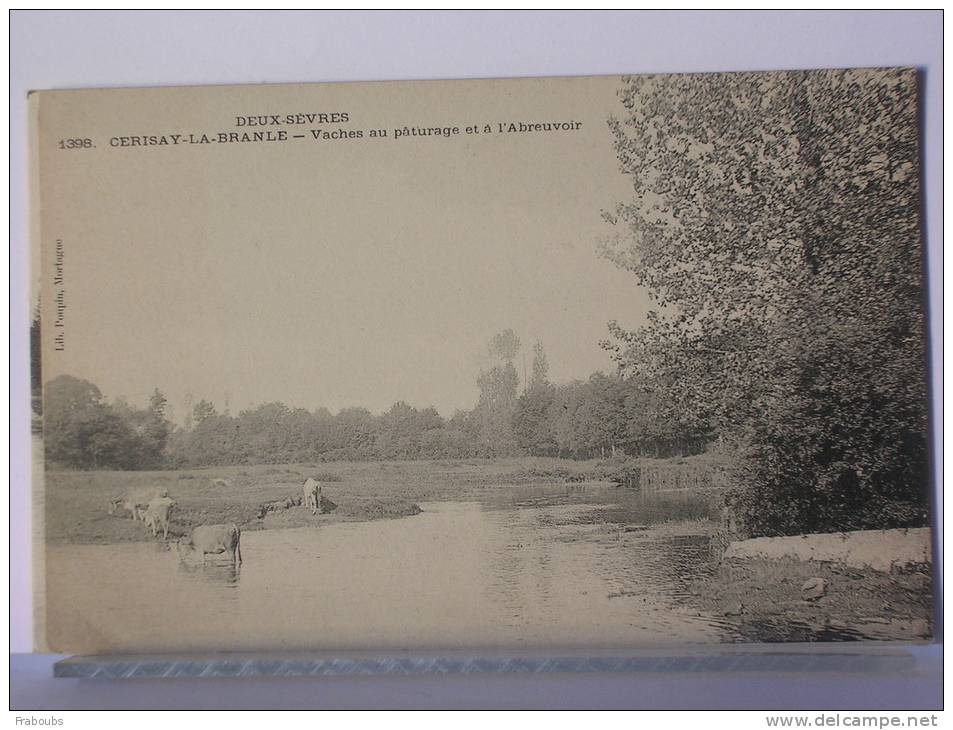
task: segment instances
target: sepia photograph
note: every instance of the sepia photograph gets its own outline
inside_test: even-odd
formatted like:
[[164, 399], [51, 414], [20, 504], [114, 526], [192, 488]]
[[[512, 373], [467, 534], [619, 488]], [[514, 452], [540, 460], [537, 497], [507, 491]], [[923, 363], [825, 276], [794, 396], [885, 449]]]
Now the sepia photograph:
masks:
[[917, 70], [893, 67], [794, 71], [37, 91], [30, 96], [33, 296], [30, 337], [34, 476], [34, 624], [37, 649], [66, 654], [229, 651], [472, 650], [593, 651], [779, 642], [928, 642], [935, 633]]

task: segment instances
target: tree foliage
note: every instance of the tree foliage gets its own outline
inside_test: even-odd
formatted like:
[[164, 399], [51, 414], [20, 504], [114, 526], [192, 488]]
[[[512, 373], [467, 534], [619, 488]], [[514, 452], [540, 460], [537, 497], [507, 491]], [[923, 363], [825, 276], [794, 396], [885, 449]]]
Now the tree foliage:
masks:
[[493, 336], [488, 344], [488, 352], [492, 358], [497, 358], [505, 362], [511, 362], [515, 359], [519, 352], [521, 345], [519, 338], [512, 329], [507, 328], [503, 331]]
[[85, 469], [108, 468], [131, 469], [156, 468], [165, 465], [165, 451], [171, 427], [163, 415], [164, 396], [157, 389], [153, 394], [151, 407], [140, 410], [132, 407], [120, 398], [113, 404], [106, 403], [98, 387], [88, 381], [62, 374], [43, 387], [43, 417], [44, 445], [47, 462], [66, 467]]
[[201, 423], [208, 418], [213, 417], [218, 415], [217, 411], [213, 403], [202, 398], [193, 408], [192, 413], [192, 422], [197, 425]]
[[512, 426], [513, 417], [515, 412], [519, 386], [519, 377], [513, 362], [507, 361], [480, 372], [477, 383], [480, 389], [480, 396], [472, 416], [478, 425], [480, 455], [487, 457], [504, 456], [518, 453]]
[[536, 342], [533, 348], [534, 356], [532, 366], [532, 375], [529, 383], [530, 387], [549, 385], [549, 362], [541, 342]]
[[531, 454], [549, 456], [559, 452], [552, 421], [553, 414], [552, 409], [556, 388], [547, 382], [533, 382], [527, 390], [518, 397], [513, 414], [513, 433], [516, 444], [521, 451]]
[[49, 463], [76, 468], [134, 468], [138, 451], [137, 437], [130, 425], [115, 410], [105, 403], [99, 389], [90, 382], [63, 374], [47, 383], [43, 393], [44, 443], [46, 458]]
[[917, 168], [916, 75], [910, 70], [863, 70], [760, 74], [723, 74], [627, 78], [619, 96], [625, 113], [610, 123], [621, 168], [633, 184], [633, 197], [605, 216], [616, 230], [605, 243], [604, 255], [634, 274], [657, 302], [644, 327], [630, 332], [612, 323], [612, 347], [625, 375], [636, 379], [692, 433], [714, 432], [734, 449], [744, 489], [734, 499], [752, 532], [767, 534], [917, 523], [925, 518], [926, 414]]

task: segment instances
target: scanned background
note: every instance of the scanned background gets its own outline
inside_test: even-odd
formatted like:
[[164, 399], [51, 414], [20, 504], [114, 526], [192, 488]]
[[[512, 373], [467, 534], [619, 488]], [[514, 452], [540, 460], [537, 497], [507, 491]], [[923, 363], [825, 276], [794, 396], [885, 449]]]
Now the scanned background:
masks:
[[[26, 204], [24, 90], [65, 86], [219, 81], [226, 82], [315, 79], [315, 73], [303, 73], [317, 53], [322, 60], [322, 78], [375, 78], [522, 74], [603, 73], [638, 70], [688, 70], [807, 67], [814, 65], [878, 65], [919, 64], [927, 69], [925, 92], [925, 187], [927, 240], [932, 262], [940, 262], [938, 157], [928, 153], [938, 142], [940, 106], [936, 101], [942, 75], [936, 43], [929, 41], [936, 16], [913, 13], [870, 15], [847, 13], [835, 17], [804, 13], [793, 16], [738, 14], [720, 16], [685, 14], [631, 17], [578, 15], [572, 17], [517, 15], [439, 21], [437, 32], [414, 16], [348, 20], [338, 17], [319, 31], [289, 17], [263, 26], [259, 18], [235, 17], [228, 22], [208, 16], [184, 25], [176, 19], [157, 24], [154, 17], [138, 26], [113, 16], [106, 23], [70, 16], [68, 21], [20, 13], [14, 20], [29, 31], [13, 34], [14, 70], [14, 134], [14, 202], [21, 213]], [[27, 455], [29, 404], [26, 369], [23, 363], [12, 407], [23, 428], [14, 431], [14, 486], [12, 507], [20, 517], [12, 525], [15, 552], [21, 556], [29, 552]], [[14, 560], [14, 649], [29, 650], [29, 565]], [[26, 259], [14, 257], [14, 307], [23, 315], [13, 321], [14, 342], [20, 341], [24, 352], [28, 311]], [[251, 34], [273, 36], [276, 52], [265, 57], [247, 54]], [[942, 326], [938, 285], [930, 285], [936, 304], [929, 326], [937, 334]], [[360, 52], [342, 52], [341, 32], [361, 39]], [[26, 216], [14, 216], [14, 241], [25, 245]], [[796, 695], [805, 685], [785, 680], [774, 691]], [[872, 694], [865, 689], [857, 696], [865, 700], [898, 687], [890, 680]], [[101, 41], [122, 35], [133, 45], [113, 45]], [[683, 707], [686, 693], [675, 687], [671, 698]], [[930, 266], [931, 283], [938, 283], [940, 266]], [[370, 37], [378, 51], [368, 55], [363, 44]], [[219, 52], [213, 59], [208, 53], [210, 37]], [[745, 689], [732, 701], [735, 705], [749, 696]], [[934, 382], [939, 382], [940, 369], [934, 369]], [[177, 40], [168, 40], [174, 26]], [[230, 32], [218, 32], [230, 22]]]

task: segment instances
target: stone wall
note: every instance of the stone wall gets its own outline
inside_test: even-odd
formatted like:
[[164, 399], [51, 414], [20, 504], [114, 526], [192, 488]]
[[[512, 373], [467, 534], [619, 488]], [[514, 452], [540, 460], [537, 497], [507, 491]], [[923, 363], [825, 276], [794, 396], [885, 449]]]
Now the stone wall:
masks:
[[910, 528], [906, 529], [874, 530], [770, 538], [766, 537], [730, 542], [724, 555], [725, 559], [738, 558], [791, 558], [808, 561], [835, 562], [854, 567], [890, 571], [932, 563], [931, 528]]

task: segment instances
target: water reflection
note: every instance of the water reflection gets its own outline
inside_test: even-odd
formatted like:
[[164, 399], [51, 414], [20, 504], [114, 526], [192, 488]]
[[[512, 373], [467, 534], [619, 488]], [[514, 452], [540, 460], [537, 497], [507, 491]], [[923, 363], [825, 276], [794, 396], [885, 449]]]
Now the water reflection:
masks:
[[206, 561], [205, 563], [180, 559], [177, 566], [179, 573], [189, 579], [208, 581], [214, 584], [220, 584], [228, 586], [237, 586], [241, 573], [241, 564], [234, 564], [231, 560], [223, 561]]
[[588, 509], [550, 515], [543, 519], [552, 519], [554, 524], [570, 524], [614, 525], [626, 531], [634, 531], [653, 524], [682, 520], [706, 519], [715, 515], [711, 496], [705, 493], [675, 492], [645, 496], [640, 491], [603, 483], [577, 483], [573, 484], [521, 486], [494, 491], [483, 503], [486, 509], [544, 509], [555, 506], [585, 505]]
[[[243, 532], [243, 564], [235, 567], [229, 560], [183, 561], [157, 543], [50, 547], [48, 606], [55, 647], [56, 633], [70, 638], [73, 650], [201, 650], [206, 648], [259, 649], [455, 648], [531, 646], [550, 649], [576, 647], [621, 649], [657, 644], [801, 638], [800, 630], [768, 625], [739, 628], [720, 618], [688, 610], [688, 583], [712, 568], [707, 538], [665, 535], [652, 527], [666, 510], [699, 514], [705, 504], [690, 500], [664, 505], [619, 487], [579, 484], [498, 488], [481, 501], [422, 503], [423, 514], [399, 519], [327, 524], [314, 528]], [[75, 647], [76, 636], [86, 637], [89, 646]]]

